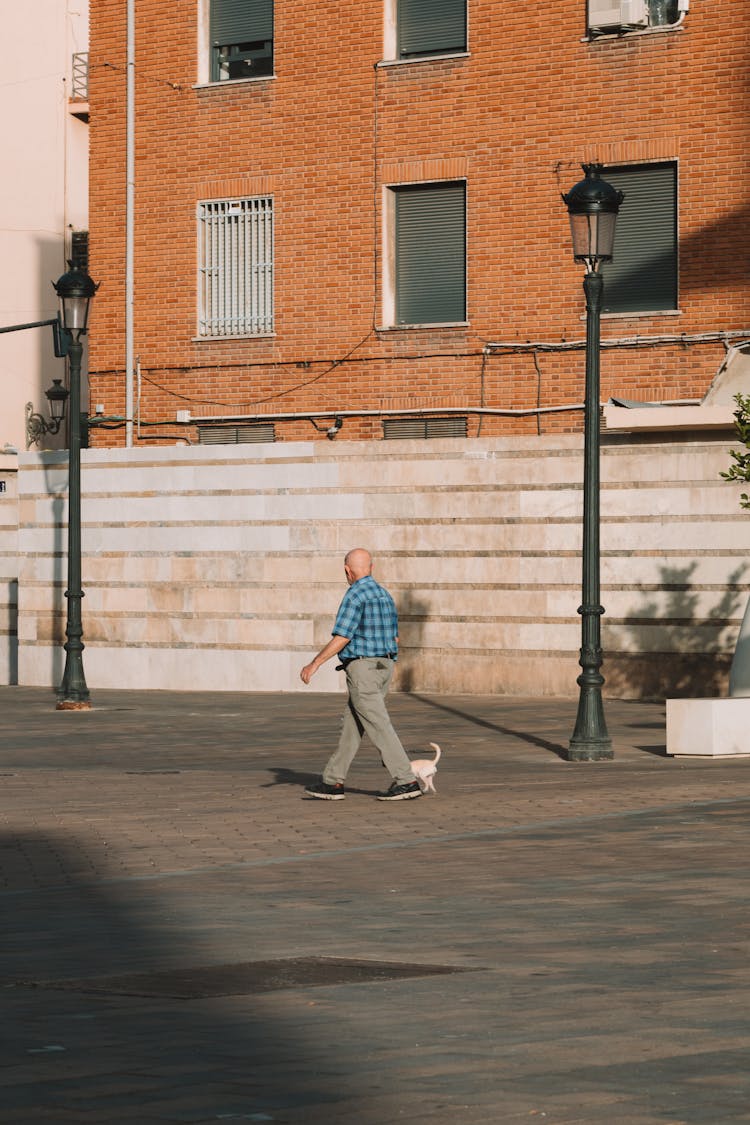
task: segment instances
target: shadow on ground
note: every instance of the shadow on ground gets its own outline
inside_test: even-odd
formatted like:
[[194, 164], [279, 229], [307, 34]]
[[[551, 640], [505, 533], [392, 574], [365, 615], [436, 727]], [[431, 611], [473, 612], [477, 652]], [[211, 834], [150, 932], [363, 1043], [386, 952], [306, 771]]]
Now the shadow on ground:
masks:
[[[335, 1102], [347, 1088], [344, 1078], [334, 1083], [306, 1062], [311, 1047], [301, 1029], [275, 1021], [271, 1000], [252, 993], [268, 992], [269, 963], [261, 987], [254, 989], [246, 967], [206, 965], [206, 948], [194, 947], [159, 881], [116, 879], [117, 859], [113, 856], [111, 878], [89, 877], [85, 870], [86, 841], [62, 835], [30, 834], [0, 836], [0, 870], [4, 873], [1, 989], [5, 1013], [0, 1036], [3, 1066], [0, 1078], [0, 1119], [4, 1122], [98, 1122], [146, 1125], [158, 1121], [214, 1121], [222, 1118], [263, 1121], [305, 1120], [305, 1108]], [[134, 975], [151, 983], [123, 992], [121, 981]], [[274, 965], [282, 988], [290, 985], [282, 960]], [[237, 994], [222, 999], [234, 976], [239, 972]], [[194, 982], [174, 996], [174, 977]], [[318, 966], [318, 984], [325, 984], [326, 962]], [[221, 978], [224, 990], [217, 993], [212, 981]]]

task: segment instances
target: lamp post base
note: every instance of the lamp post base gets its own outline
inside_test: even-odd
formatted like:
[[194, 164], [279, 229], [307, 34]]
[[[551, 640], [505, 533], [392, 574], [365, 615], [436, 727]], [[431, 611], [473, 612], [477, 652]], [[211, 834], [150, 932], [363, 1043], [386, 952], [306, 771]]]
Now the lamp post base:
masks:
[[[601, 690], [604, 680], [599, 671], [601, 660], [601, 648], [591, 649], [584, 645], [581, 651], [581, 663], [583, 671], [577, 680], [580, 692], [575, 726], [565, 753], [565, 761], [593, 761], [612, 760], [614, 756], [611, 739], [609, 735], [605, 720]], [[597, 627], [601, 606], [590, 616]]]
[[61, 699], [56, 703], [56, 710], [77, 711], [87, 711], [93, 709], [90, 700], [81, 700], [83, 701]]
[[564, 755], [564, 760], [573, 762], [582, 761], [594, 761], [611, 760], [615, 758], [610, 739], [602, 742], [585, 742], [570, 744]]

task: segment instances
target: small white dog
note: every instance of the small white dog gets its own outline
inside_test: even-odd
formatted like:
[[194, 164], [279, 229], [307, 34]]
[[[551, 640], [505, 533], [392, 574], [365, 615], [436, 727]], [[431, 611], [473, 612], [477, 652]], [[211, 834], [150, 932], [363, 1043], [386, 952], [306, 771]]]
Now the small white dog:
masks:
[[417, 781], [423, 793], [430, 791], [435, 793], [434, 777], [437, 771], [437, 763], [441, 755], [441, 750], [438, 744], [431, 742], [430, 745], [435, 751], [435, 755], [434, 759], [423, 759], [411, 761], [411, 767]]

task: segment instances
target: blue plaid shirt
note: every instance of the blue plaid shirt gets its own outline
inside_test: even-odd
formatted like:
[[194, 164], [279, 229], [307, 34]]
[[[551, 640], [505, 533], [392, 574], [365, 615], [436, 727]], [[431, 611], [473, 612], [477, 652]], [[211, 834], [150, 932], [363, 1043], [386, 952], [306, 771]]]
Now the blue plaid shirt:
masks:
[[395, 604], [389, 592], [370, 576], [364, 576], [350, 586], [341, 602], [332, 632], [333, 635], [350, 638], [349, 642], [341, 652], [339, 657], [345, 661], [357, 657], [372, 657], [390, 655], [395, 659], [397, 650], [398, 620]]

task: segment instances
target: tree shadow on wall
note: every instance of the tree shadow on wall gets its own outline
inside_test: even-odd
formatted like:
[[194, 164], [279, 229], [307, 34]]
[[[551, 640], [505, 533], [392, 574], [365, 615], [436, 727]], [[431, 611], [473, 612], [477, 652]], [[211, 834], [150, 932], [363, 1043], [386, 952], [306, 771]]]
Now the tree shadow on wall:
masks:
[[420, 599], [413, 590], [407, 590], [398, 597], [399, 627], [402, 633], [404, 625], [408, 625], [408, 645], [404, 645], [402, 636], [399, 652], [399, 660], [396, 667], [394, 690], [410, 693], [419, 687], [419, 655], [422, 650], [425, 624], [429, 617], [429, 607], [426, 601]]
[[688, 236], [680, 239], [679, 250], [680, 269], [680, 290], [706, 290], [747, 283], [747, 251], [750, 238], [750, 203], [741, 207], [705, 226]]
[[[750, 203], [706, 225], [679, 240], [679, 288], [681, 293], [732, 287], [745, 284], [747, 277], [747, 246], [750, 227]], [[643, 310], [642, 278], [648, 277], [650, 289], [669, 301], [676, 300], [677, 275], [674, 251], [670, 248], [632, 266], [631, 272], [608, 277], [608, 268], [604, 266], [604, 311], [610, 311], [611, 307], [621, 312], [627, 309], [629, 300], [631, 310]]]
[[661, 699], [668, 697], [716, 697], [726, 694], [733, 649], [724, 637], [725, 631], [736, 626], [737, 618], [741, 618], [747, 596], [747, 585], [742, 580], [749, 566], [743, 562], [731, 573], [715, 604], [706, 611], [699, 610], [701, 591], [692, 580], [699, 563], [695, 561], [684, 567], [662, 567], [659, 591], [667, 595], [666, 603], [659, 602], [656, 597], [648, 598], [617, 626], [629, 633], [638, 647], [642, 643], [641, 630], [644, 626], [657, 626], [662, 634], [658, 650], [628, 652], [604, 638], [607, 694], [624, 698]]

